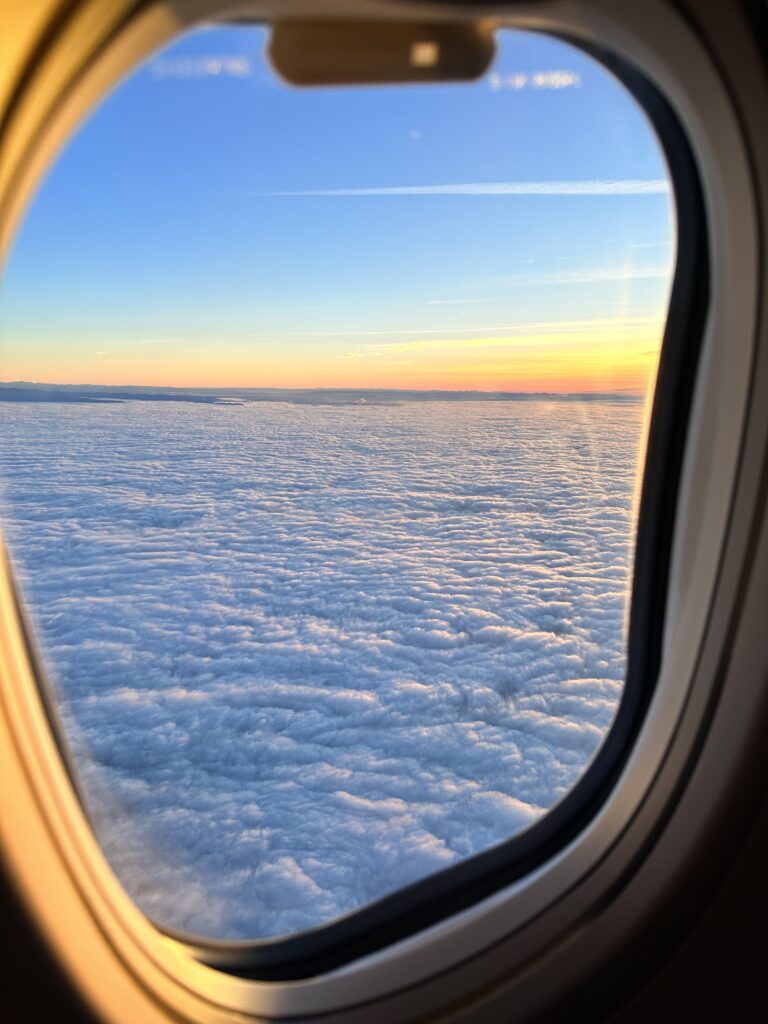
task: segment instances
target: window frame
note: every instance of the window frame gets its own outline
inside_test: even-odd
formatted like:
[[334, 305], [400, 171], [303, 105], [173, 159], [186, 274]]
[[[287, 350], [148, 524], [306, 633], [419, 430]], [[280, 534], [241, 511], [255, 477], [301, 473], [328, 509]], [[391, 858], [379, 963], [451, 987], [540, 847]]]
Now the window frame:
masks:
[[[724, 467], [722, 497], [708, 504], [698, 538], [685, 538], [678, 522], [668, 587], [672, 627], [658, 643], [666, 662], [658, 690], [638, 731], [636, 743], [612, 791], [598, 813], [573, 836], [568, 848], [551, 853], [547, 862], [531, 870], [516, 883], [416, 935], [325, 978], [315, 978], [301, 986], [255, 983], [220, 972], [199, 962], [200, 952], [185, 942], [164, 940], [130, 903], [114, 881], [83, 820], [73, 830], [71, 818], [78, 816], [76, 795], [68, 807], [48, 808], [49, 816], [59, 814], [58, 833], [79, 832], [79, 849], [67, 853], [88, 907], [123, 952], [133, 943], [135, 956], [148, 953], [166, 977], [183, 977], [200, 998], [222, 1000], [243, 1011], [286, 1013], [332, 1012], [377, 994], [385, 996], [469, 958], [483, 946], [499, 941], [514, 949], [517, 940], [527, 935], [527, 952], [517, 949], [521, 963], [537, 948], [536, 931], [552, 934], [552, 924], [543, 926], [553, 907], [562, 922], [569, 896], [598, 888], [605, 899], [606, 867], [648, 807], [658, 802], [656, 826], [673, 795], [657, 784], [669, 762], [691, 752], [717, 690], [713, 680], [694, 687], [715, 617], [709, 605], [721, 581], [722, 556], [730, 518], [733, 483], [740, 458], [742, 417], [746, 409], [752, 353], [756, 279], [748, 267], [749, 251], [739, 255], [732, 243], [735, 236], [756, 243], [749, 216], [753, 212], [748, 159], [739, 140], [737, 119], [725, 90], [694, 37], [668, 5], [653, 0], [640, 15], [634, 15], [628, 2], [600, 3], [510, 8], [515, 27], [529, 27], [561, 34], [587, 49], [601, 38], [657, 82], [670, 99], [674, 95], [701, 167], [707, 225], [715, 242], [709, 255], [719, 289], [713, 296], [712, 315], [698, 333], [704, 340], [701, 377], [696, 383], [692, 415], [692, 440], [682, 468], [680, 508], [684, 524], [705, 491], [701, 465], [712, 456], [704, 424], [712, 400], [717, 407], [742, 409], [714, 454]], [[49, 777], [35, 781], [38, 788], [52, 785], [60, 803], [69, 792], [51, 731], [41, 714], [45, 707], [32, 681], [27, 650], [16, 629], [2, 638], [16, 655], [16, 689], [7, 662], [2, 666], [3, 684], [16, 700], [16, 727], [27, 728], [25, 763], [33, 776], [42, 753]], [[721, 128], [734, 142], [727, 159], [718, 161], [708, 124], [701, 118], [702, 103], [691, 99], [697, 88], [675, 72], [682, 50], [699, 66]], [[157, 4], [121, 26], [122, 42], [133, 28], [141, 31], [133, 36], [134, 54], [159, 40], [157, 18], [150, 27], [145, 19], [162, 9]], [[737, 351], [725, 366], [713, 354], [713, 339], [726, 325], [735, 331]], [[89, 70], [112, 78], [109, 47], [90, 57]], [[697, 626], [687, 651], [676, 651], [674, 634], [693, 620]], [[424, 950], [425, 944], [432, 947], [417, 967], [402, 972], [403, 952]], [[652, 33], [657, 43], [667, 31], [666, 65], [648, 41]], [[5, 619], [12, 624], [15, 606], [5, 579]], [[695, 558], [702, 549], [702, 534], [717, 539], [707, 558]], [[32, 146], [33, 156], [24, 173], [41, 169], [40, 146]], [[89, 875], [98, 877], [102, 904], [87, 884]], [[729, 171], [730, 188], [718, 193], [718, 176]], [[736, 218], [731, 202], [740, 183], [742, 204]], [[667, 414], [679, 422], [679, 410], [673, 393]], [[631, 814], [617, 808], [617, 793], [630, 802]], [[209, 14], [222, 6], [211, 0], [203, 6]], [[75, 120], [71, 110], [69, 125], [59, 122], [60, 136]], [[201, 5], [189, 5], [195, 18], [201, 13]], [[90, 87], [94, 96], [101, 90], [91, 77]], [[671, 519], [662, 517], [669, 538]], [[694, 600], [682, 602], [693, 586]], [[729, 272], [724, 264], [731, 257], [735, 265]], [[730, 300], [723, 282], [736, 293]], [[645, 556], [654, 562], [653, 544]], [[681, 458], [670, 449], [667, 459]], [[232, 949], [225, 950], [231, 967]], [[210, 960], [210, 946], [202, 954]], [[638, 533], [638, 565], [641, 544]]]

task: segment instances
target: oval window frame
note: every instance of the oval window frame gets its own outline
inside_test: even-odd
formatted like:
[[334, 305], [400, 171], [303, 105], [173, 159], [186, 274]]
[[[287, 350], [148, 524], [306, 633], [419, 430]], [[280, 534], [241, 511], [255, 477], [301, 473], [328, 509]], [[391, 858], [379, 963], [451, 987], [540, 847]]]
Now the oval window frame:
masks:
[[[611, 38], [612, 32], [617, 51], [624, 51], [625, 58], [631, 53], [636, 64], [644, 58], [650, 62], [648, 68], [653, 67], [654, 53], [642, 45], [643, 30], [636, 17], [634, 21], [626, 3], [614, 5], [616, 11], [609, 11], [605, 3], [594, 3], [587, 5], [582, 5], [574, 11], [569, 10], [566, 15], [554, 5], [545, 11], [532, 14], [524, 8], [517, 10], [514, 20], [516, 28], [528, 26], [551, 31], [556, 27], [556, 34], [563, 34], [572, 39], [577, 39], [580, 45], [589, 44], [596, 38]], [[713, 159], [714, 155], [711, 148], [707, 154], [708, 133], [706, 127], [696, 113], [697, 106], [689, 103], [685, 118], [687, 127], [693, 125], [698, 131], [698, 136], [694, 141], [700, 168], [704, 171], [704, 188], [706, 204], [706, 221], [719, 243], [726, 243], [722, 249], [712, 255], [712, 260], [721, 264], [728, 254], [736, 256], [735, 263], [739, 265], [738, 255], [727, 244], [729, 238], [728, 217], [723, 217], [721, 210], [718, 216], [716, 192], [718, 172], [730, 175], [732, 189], [736, 180], [741, 179], [745, 200], [744, 207], [748, 210], [750, 197], [749, 178], [746, 161], [738, 142], [733, 112], [729, 108], [727, 96], [719, 83], [710, 71], [704, 75], [705, 84], [704, 91], [708, 80], [710, 95], [721, 116], [725, 116], [726, 122], [730, 122], [735, 147], [727, 168]], [[723, 488], [726, 493], [717, 510], [711, 513], [710, 519], [720, 514], [720, 529], [716, 531], [721, 541], [718, 545], [713, 557], [707, 559], [706, 571], [710, 576], [710, 586], [705, 588], [696, 610], [700, 617], [702, 627], [709, 617], [708, 613], [709, 601], [713, 593], [717, 567], [722, 546], [722, 539], [726, 531], [728, 503], [732, 492], [732, 482], [735, 474], [741, 427], [740, 421], [728, 435], [728, 444], [721, 444], [721, 448], [728, 448], [727, 453], [722, 451], [717, 454], [729, 464], [725, 467], [729, 472], [725, 474], [728, 484]], [[734, 359], [720, 390], [726, 392], [726, 397], [720, 400], [725, 403], [733, 402], [733, 395], [746, 387], [746, 371], [751, 364], [749, 356], [749, 341], [752, 337], [749, 327], [749, 321], [754, 312], [754, 303], [747, 301], [743, 307], [743, 316], [737, 336], [747, 339], [743, 347], [745, 351], [739, 351], [739, 358]], [[637, 749], [642, 745], [640, 741], [650, 739], [647, 735], [640, 738], [629, 759], [635, 763], [626, 765], [620, 783], [626, 794], [628, 778], [632, 773], [631, 769], [638, 769], [638, 763], [643, 764], [646, 782], [654, 777], [663, 759], [659, 748], [666, 748], [658, 735], [655, 743], [646, 743], [642, 749]], [[654, 2], [650, 20], [657, 41], [661, 38], [659, 25], [666, 25], [669, 31], [670, 40], [666, 48], [668, 59], [671, 55], [670, 46], [674, 40], [695, 55], [696, 44], [691, 36], [686, 34], [676, 17], [664, 5]], [[674, 604], [675, 588], [681, 589], [680, 570], [691, 563], [690, 550], [686, 555], [685, 546], [678, 537], [671, 568], [671, 582], [672, 600]], [[682, 503], [692, 502], [692, 495], [696, 491], [697, 452], [692, 455], [688, 452], [684, 471]], [[737, 280], [732, 272], [713, 275], [718, 284], [729, 281], [737, 286], [737, 291], [740, 296], [749, 300], [755, 284], [754, 273], [750, 273], [748, 266], [741, 281]], [[532, 882], [540, 881], [547, 868], [562, 863], [564, 859], [573, 854], [575, 841], [571, 843], [571, 848], [551, 857], [549, 864], [529, 873], [524, 881]], [[710, 362], [704, 366], [706, 381], [712, 389], [712, 365], [711, 339], [713, 335], [713, 326], [712, 321], [717, 319], [714, 314], [708, 322], [704, 356]], [[707, 390], [698, 381], [694, 405], [694, 427], [700, 429], [702, 423], [696, 421], [696, 417], [702, 417], [702, 402], [706, 401], [702, 396]], [[733, 236], [740, 237], [743, 243], [744, 237], [753, 237], [744, 221], [744, 209], [729, 233]], [[654, 727], [658, 727], [659, 706], [649, 712], [641, 732], [646, 734], [654, 731]], [[185, 943], [170, 944], [176, 954], [183, 955], [185, 962], [194, 962], [194, 951]], [[477, 906], [456, 915], [453, 922], [453, 930], [467, 923], [467, 916], [477, 918]], [[687, 710], [683, 705], [697, 703], [679, 699], [687, 694], [690, 686], [683, 692], [681, 683], [675, 687], [677, 698], [676, 702], [680, 711]], [[22, 674], [29, 676], [29, 664], [24, 671], [24, 664], [27, 660], [27, 653], [22, 646], [17, 652], [19, 656], [19, 663], [16, 667]], [[665, 66], [656, 67], [657, 72], [665, 71], [667, 76], [668, 93], [676, 80], [670, 63]], [[267, 990], [275, 994], [279, 986], [248, 986], [248, 982], [243, 982], [252, 998], [254, 992]], [[736, 312], [731, 304], [721, 302], [720, 316], [727, 321], [729, 315], [733, 318]], [[531, 885], [515, 885], [506, 896], [521, 897], [526, 889], [530, 890]], [[484, 904], [485, 910], [491, 910], [501, 902], [498, 897], [485, 898]], [[90, 69], [94, 71], [100, 60], [104, 58], [107, 50], [102, 50], [93, 59]], [[670, 641], [668, 635], [663, 641], [665, 659], [670, 662]], [[594, 835], [598, 822], [593, 820], [589, 828], [582, 829], [582, 839], [587, 833]], [[29, 724], [35, 730], [39, 730], [42, 724], [39, 718], [34, 722], [34, 708], [28, 710], [33, 711]], [[673, 722], [680, 727], [675, 730], [679, 735], [682, 730], [682, 716], [676, 716]], [[604, 805], [599, 816], [605, 825], [607, 806]], [[430, 930], [430, 939], [434, 941], [434, 932], [440, 930], [440, 926], [433, 926]], [[114, 892], [109, 896], [113, 903], [118, 904], [119, 900]], [[414, 940], [406, 940], [400, 943], [401, 947], [414, 944]], [[13, 614], [6, 601], [6, 613], [10, 620]], [[536, 914], [532, 914], [530, 905], [528, 911], [528, 919], [535, 919]], [[115, 887], [114, 879], [104, 883], [108, 887]], [[429, 970], [435, 969], [434, 958], [431, 958]], [[30, 166], [34, 168], [34, 160], [27, 167], [25, 173], [30, 173]], [[369, 958], [366, 967], [371, 969], [373, 958]], [[593, 869], [600, 862], [591, 858]], [[221, 5], [208, 4], [209, 11]], [[237, 987], [238, 979], [233, 978], [230, 983]], [[126, 30], [134, 22], [129, 22], [121, 31]], [[698, 458], [701, 463], [701, 453], [699, 444]], [[518, 905], [524, 903], [523, 899], [517, 898]], [[40, 159], [40, 149], [37, 153], [32, 155]], [[4, 684], [9, 674], [4, 671]], [[610, 801], [615, 803], [615, 790]], [[699, 575], [707, 575], [702, 567]], [[697, 54], [697, 58], [701, 65], [701, 54]], [[710, 341], [710, 351], [707, 351], [707, 341]], [[742, 269], [749, 252], [742, 261]], [[690, 683], [690, 677], [686, 674], [685, 679]], [[378, 956], [378, 960], [384, 955], [386, 951]], [[674, 663], [674, 649], [671, 656]], [[728, 195], [735, 194], [729, 189]], [[701, 629], [696, 634], [701, 637]], [[715, 315], [718, 310], [715, 302]], [[681, 94], [685, 97], [684, 87]], [[684, 664], [687, 658], [681, 658]], [[539, 903], [539, 915], [542, 908]], [[678, 81], [679, 87], [684, 84]], [[238, 988], [241, 994], [245, 991]], [[292, 1006], [294, 1000], [289, 1000]], [[9, 667], [6, 663], [4, 670]], [[746, 408], [745, 401], [742, 407]], [[141, 14], [139, 20], [145, 15]]]

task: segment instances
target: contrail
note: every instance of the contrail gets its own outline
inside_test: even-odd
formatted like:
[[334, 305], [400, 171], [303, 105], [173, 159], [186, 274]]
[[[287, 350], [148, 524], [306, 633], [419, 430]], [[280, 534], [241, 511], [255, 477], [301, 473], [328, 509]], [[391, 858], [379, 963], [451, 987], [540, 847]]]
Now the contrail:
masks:
[[257, 192], [251, 192], [246, 194], [265, 197], [280, 196], [398, 196], [415, 195], [486, 196], [602, 196], [668, 194], [670, 190], [669, 181], [662, 179], [625, 179], [621, 180], [571, 180], [495, 182], [351, 188]]

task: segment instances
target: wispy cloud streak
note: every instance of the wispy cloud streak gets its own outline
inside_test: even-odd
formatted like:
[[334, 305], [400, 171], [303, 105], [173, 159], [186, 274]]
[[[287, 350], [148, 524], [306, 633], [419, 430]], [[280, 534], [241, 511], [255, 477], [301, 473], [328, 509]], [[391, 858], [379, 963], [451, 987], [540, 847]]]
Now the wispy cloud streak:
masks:
[[494, 283], [512, 285], [516, 284], [529, 285], [588, 284], [616, 281], [630, 281], [638, 279], [670, 279], [673, 268], [668, 264], [648, 266], [639, 266], [631, 264], [623, 266], [590, 267], [572, 270], [559, 270], [548, 273], [534, 273], [512, 274], [495, 278]]
[[253, 192], [248, 194], [265, 197], [270, 196], [393, 196], [416, 195], [491, 196], [602, 196], [668, 194], [670, 190], [668, 181], [661, 179], [626, 179], [622, 180], [575, 180], [487, 182], [329, 189]]
[[[466, 327], [459, 337], [448, 337], [459, 332], [451, 330], [442, 332], [439, 338], [412, 337], [408, 340], [366, 343], [362, 350], [343, 354], [336, 358], [356, 358], [387, 353], [412, 351], [423, 349], [438, 349], [445, 352], [452, 349], [487, 348], [508, 348], [519, 345], [541, 344], [545, 335], [555, 335], [564, 338], [570, 335], [579, 340], [586, 334], [592, 336], [592, 344], [597, 344], [600, 338], [621, 336], [621, 332], [659, 332], [663, 324], [661, 319], [653, 317], [617, 317], [598, 320], [588, 320], [564, 322], [544, 322], [536, 324], [506, 324], [488, 325], [471, 329], [471, 335]], [[504, 331], [491, 337], [480, 336], [483, 331]], [[434, 333], [425, 331], [420, 334]]]

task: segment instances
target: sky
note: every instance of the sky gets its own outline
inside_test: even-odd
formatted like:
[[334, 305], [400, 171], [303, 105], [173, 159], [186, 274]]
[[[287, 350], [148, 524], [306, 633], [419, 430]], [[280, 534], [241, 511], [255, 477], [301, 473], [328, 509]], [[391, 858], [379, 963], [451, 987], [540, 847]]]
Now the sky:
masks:
[[675, 257], [674, 215], [666, 167], [651, 127], [634, 99], [607, 71], [569, 44], [530, 33], [508, 32], [499, 37], [498, 59], [478, 83], [300, 90], [279, 82], [263, 56], [268, 33], [259, 27], [197, 29], [158, 54], [121, 84], [82, 126], [50, 172], [30, 209], [6, 269], [0, 303], [0, 380], [197, 387], [345, 387], [560, 391], [644, 390], [654, 374]]

